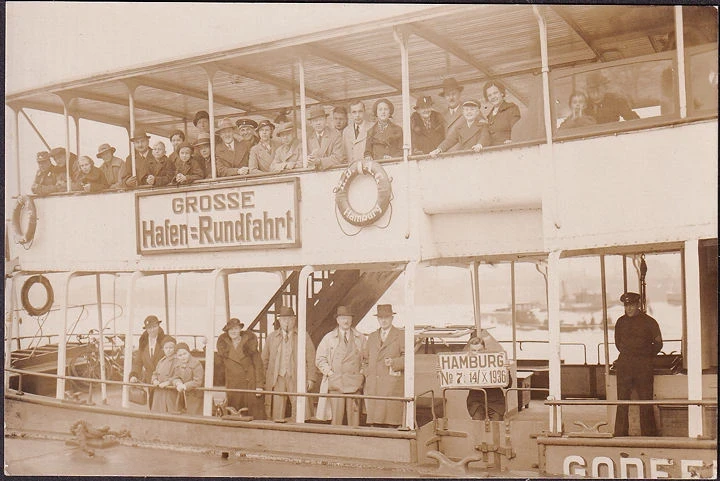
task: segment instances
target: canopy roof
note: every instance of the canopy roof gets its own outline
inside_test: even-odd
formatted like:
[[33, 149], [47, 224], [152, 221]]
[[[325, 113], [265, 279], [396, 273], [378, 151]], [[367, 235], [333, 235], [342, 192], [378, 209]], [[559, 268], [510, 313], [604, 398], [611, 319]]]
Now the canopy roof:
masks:
[[[443, 78], [453, 76], [461, 83], [477, 82], [492, 77], [502, 77], [511, 95], [521, 103], [525, 102], [541, 65], [538, 25], [532, 5], [455, 5], [428, 9], [404, 16], [255, 45], [77, 80], [8, 95], [5, 102], [15, 109], [24, 107], [59, 113], [63, 112], [63, 97], [69, 99], [69, 112], [79, 117], [125, 127], [129, 127], [128, 87], [135, 87], [135, 125], [165, 137], [174, 129], [183, 129], [198, 110], [208, 110], [208, 72], [213, 72], [214, 112], [216, 118], [248, 116], [274, 119], [278, 113], [299, 104], [298, 58], [303, 58], [307, 104], [346, 104], [349, 99], [399, 98], [401, 86], [400, 48], [395, 38], [395, 31], [408, 33], [411, 94], [437, 93]], [[672, 6], [596, 6], [554, 5], [537, 7], [546, 20], [550, 65], [556, 68], [635, 57], [674, 48], [674, 15]], [[693, 23], [696, 35], [710, 37], [704, 41], [714, 41], [717, 34], [717, 12], [711, 7], [684, 7], [685, 10], [705, 10]]]

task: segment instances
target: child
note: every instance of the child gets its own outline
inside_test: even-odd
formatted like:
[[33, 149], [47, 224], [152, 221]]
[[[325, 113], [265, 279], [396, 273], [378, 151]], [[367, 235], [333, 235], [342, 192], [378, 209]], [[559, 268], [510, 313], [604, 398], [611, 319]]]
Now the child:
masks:
[[175, 177], [175, 166], [170, 162], [165, 154], [166, 149], [165, 144], [161, 141], [157, 141], [152, 148], [152, 154], [148, 161], [148, 174], [145, 178], [145, 184], [153, 186], [164, 186], [170, 183], [170, 181]]
[[191, 144], [184, 142], [179, 144], [176, 151], [178, 157], [175, 163], [176, 174], [172, 182], [178, 185], [184, 185], [189, 184], [204, 177], [204, 172], [202, 167], [197, 159], [193, 157], [193, 148]]
[[109, 187], [106, 176], [99, 168], [95, 166], [93, 160], [87, 156], [80, 156], [79, 163], [80, 172], [79, 179], [80, 185], [83, 191], [88, 192], [101, 192]]

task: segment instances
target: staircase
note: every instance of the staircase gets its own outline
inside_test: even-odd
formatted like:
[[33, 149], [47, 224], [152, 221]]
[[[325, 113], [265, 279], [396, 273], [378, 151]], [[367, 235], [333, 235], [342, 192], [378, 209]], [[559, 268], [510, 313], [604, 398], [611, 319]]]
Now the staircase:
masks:
[[[328, 270], [312, 272], [308, 279], [307, 302], [307, 331], [316, 347], [324, 335], [336, 326], [335, 313], [338, 306], [343, 305], [349, 306], [354, 314], [354, 325], [361, 320], [396, 279], [402, 271], [362, 271], [358, 269]], [[297, 312], [299, 271], [292, 271], [272, 296], [247, 328], [259, 334], [261, 346], [267, 333], [267, 322], [260, 322], [275, 314], [281, 305], [290, 306]]]

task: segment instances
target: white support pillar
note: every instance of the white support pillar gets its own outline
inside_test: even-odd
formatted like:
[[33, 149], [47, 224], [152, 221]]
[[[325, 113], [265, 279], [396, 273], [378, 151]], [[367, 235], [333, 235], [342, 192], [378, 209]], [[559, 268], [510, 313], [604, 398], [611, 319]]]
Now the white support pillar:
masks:
[[[685, 240], [683, 253], [684, 261], [684, 274], [686, 309], [686, 346], [693, 346], [684, 353], [687, 358], [687, 380], [688, 400], [702, 400], [702, 336], [700, 290], [699, 239]], [[703, 435], [702, 406], [688, 406], [688, 437], [698, 437]]]
[[5, 317], [5, 337], [4, 380], [4, 387], [7, 391], [10, 386], [9, 382], [11, 373], [7, 370], [11, 368], [11, 354], [12, 350], [13, 334], [18, 317], [15, 311], [15, 296], [16, 292], [15, 287], [16, 282], [14, 275], [8, 275], [5, 279], [4, 287]]
[[208, 83], [208, 104], [210, 145], [211, 151], [211, 179], [217, 179], [217, 171], [215, 133], [214, 97], [214, 89], [213, 82], [216, 69], [208, 67], [205, 67], [205, 71], [207, 75]]
[[[417, 261], [410, 261], [405, 268], [405, 304], [409, 311], [406, 314], [404, 331], [405, 353], [404, 380], [404, 397], [415, 397], [415, 350], [414, 348], [415, 314], [414, 310], [415, 302], [415, 294], [416, 278], [418, 267]], [[415, 405], [414, 400], [406, 403], [407, 408], [405, 412], [405, 426], [411, 430], [415, 427]]]
[[124, 408], [129, 408], [129, 386], [127, 386], [132, 368], [133, 331], [134, 303], [135, 299], [134, 292], [136, 282], [139, 278], [144, 276], [144, 272], [136, 271], [131, 276], [126, 296], [126, 302], [127, 312], [126, 317], [125, 346], [123, 372], [123, 381], [125, 384], [122, 388], [121, 406]]
[[[549, 396], [556, 400], [561, 400], [561, 372], [560, 319], [560, 283], [559, 266], [560, 256], [562, 251], [557, 250], [551, 252], [548, 257], [547, 284], [548, 282], [548, 317], [549, 339]], [[553, 409], [550, 410], [550, 430], [554, 432], [561, 432], [562, 428], [562, 408], [557, 410], [557, 418], [553, 419]]]
[[686, 88], [685, 59], [684, 36], [684, 29], [682, 5], [674, 5], [675, 21], [676, 49], [677, 59], [678, 91], [679, 110], [680, 118], [687, 118], [687, 99]]
[[[100, 273], [95, 273], [96, 281], [96, 293], [99, 337], [98, 342], [100, 370], [100, 380], [106, 380], [107, 376], [104, 353], [105, 351], [104, 338], [105, 340], [104, 331], [104, 327], [102, 311], [102, 305], [101, 284]], [[104, 382], [100, 384], [101, 390], [101, 397], [103, 404], [107, 404], [107, 386]]]
[[299, 86], [300, 93], [301, 131], [301, 139], [303, 158], [303, 168], [308, 168], [308, 151], [307, 128], [307, 114], [305, 84], [304, 62], [301, 56], [298, 60]]
[[70, 119], [68, 106], [69, 100], [63, 97], [63, 108], [65, 124], [65, 132], [66, 166], [65, 164], [66, 172], [66, 192], [71, 192], [71, 188], [72, 180], [71, 176], [70, 153]]
[[[13, 131], [13, 142], [15, 162], [15, 173], [16, 191], [16, 195], [21, 195], [21, 172], [20, 168], [21, 164], [20, 157], [19, 123], [19, 116], [20, 110], [13, 109], [12, 122], [11, 130]], [[34, 129], [35, 127], [31, 122], [31, 125]], [[22, 113], [27, 117], [28, 114]]]
[[137, 174], [137, 169], [134, 144], [132, 140], [135, 135], [135, 131], [136, 129], [134, 93], [136, 88], [132, 83], [125, 82], [128, 89], [129, 109], [130, 131], [129, 130], [130, 146], [130, 153], [132, 166], [131, 175], [135, 178]]
[[411, 115], [409, 107], [411, 103], [410, 97], [409, 68], [408, 34], [395, 27], [393, 33], [395, 41], [399, 44], [401, 56], [401, 85], [403, 112], [402, 124], [403, 140], [403, 154], [404, 168], [407, 181], [405, 188], [405, 195], [408, 208], [407, 213], [408, 217], [405, 235], [406, 240], [410, 237], [412, 226], [412, 203], [410, 200], [410, 170], [409, 157], [411, 153], [411, 130], [410, 121]]
[[516, 289], [515, 266], [515, 261], [511, 261], [510, 267], [511, 269], [510, 274], [511, 272], [511, 310], [512, 332], [512, 344], [513, 362], [517, 365], [517, 324], [516, 297]]
[[479, 277], [479, 262], [475, 260], [469, 265], [470, 271], [472, 292], [473, 310], [475, 328], [477, 336], [480, 337], [481, 327], [482, 329], [481, 318], [480, 296]]
[[58, 297], [62, 300], [61, 309], [63, 321], [63, 326], [59, 336], [58, 352], [57, 369], [56, 398], [60, 400], [64, 400], [65, 386], [65, 380], [67, 360], [67, 355], [66, 351], [67, 345], [68, 307], [69, 303], [69, 284], [75, 273], [70, 271], [61, 282], [62, 288], [61, 295]]
[[[296, 376], [297, 383], [296, 387], [297, 393], [306, 393], [306, 365], [304, 361], [306, 354], [305, 336], [307, 335], [307, 318], [308, 278], [316, 269], [312, 266], [306, 265], [301, 270], [298, 277], [297, 304], [297, 321], [298, 343], [297, 349]], [[305, 396], [298, 396], [296, 400], [296, 417], [295, 422], [304, 424], [307, 399]]]
[[80, 149], [80, 119], [79, 115], [74, 115], [73, 118], [75, 126], [75, 132], [76, 150], [76, 154], [79, 160], [79, 158], [81, 154]]
[[[224, 273], [223, 269], [216, 269], [210, 275], [210, 287], [208, 291], [207, 301], [210, 313], [210, 320], [207, 324], [206, 336], [208, 340], [205, 351], [205, 373], [204, 386], [206, 389], [214, 387], [214, 359], [215, 345], [214, 341], [217, 310], [217, 306], [216, 297], [218, 280]], [[205, 390], [203, 402], [203, 416], [212, 416], [213, 400], [213, 393]]]

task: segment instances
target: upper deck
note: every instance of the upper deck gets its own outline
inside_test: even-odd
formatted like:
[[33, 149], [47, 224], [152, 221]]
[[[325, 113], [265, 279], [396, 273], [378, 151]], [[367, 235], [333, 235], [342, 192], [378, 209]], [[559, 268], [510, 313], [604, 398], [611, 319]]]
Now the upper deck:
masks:
[[[540, 255], [556, 250], [580, 252], [635, 245], [677, 245], [687, 239], [715, 237], [717, 229], [717, 72], [716, 9], [685, 7], [468, 5], [420, 11], [403, 17], [250, 46], [9, 94], [5, 103], [14, 110], [37, 109], [124, 127], [130, 133], [142, 127], [160, 138], [179, 128], [191, 139], [199, 132], [190, 125], [196, 110], [207, 109], [213, 119], [248, 117], [258, 120], [284, 113], [292, 118], [304, 146], [311, 129], [302, 118], [312, 105], [328, 106], [387, 97], [395, 104], [395, 122], [403, 128], [403, 157], [381, 161], [391, 180], [392, 199], [387, 213], [362, 230], [346, 222], [339, 213], [334, 194], [346, 166], [320, 171], [301, 169], [282, 174], [206, 179], [185, 187], [146, 188], [97, 194], [69, 193], [35, 198], [39, 218], [34, 242], [28, 250], [13, 243], [11, 252], [25, 271], [60, 271], [207, 270], [220, 267], [255, 269], [383, 263], [442, 262], [479, 256], [505, 258]], [[414, 98], [428, 94], [437, 99], [444, 77], [455, 77], [463, 87], [462, 98], [484, 98], [483, 82], [499, 78], [507, 88], [507, 99], [517, 104], [522, 114], [509, 144], [443, 154], [436, 158], [414, 154], [409, 120]], [[638, 118], [568, 129], [562, 126], [571, 113], [565, 105], [572, 90], [585, 89], [596, 72], [615, 82], [613, 92], [626, 96]], [[227, 243], [229, 214], [212, 206], [189, 213], [176, 207], [230, 192], [252, 192], [260, 201], [239, 205], [231, 220], [282, 216], [287, 239], [249, 239], [252, 222], [239, 227], [234, 242]], [[349, 189], [350, 202], [369, 210], [377, 193], [364, 177]], [[20, 192], [33, 169], [16, 136]], [[173, 225], [186, 242], [170, 242]], [[190, 249], [193, 225], [201, 231]], [[263, 220], [262, 229], [282, 227]], [[67, 149], [77, 153], [67, 134]], [[624, 18], [608, 26], [607, 18]]]

